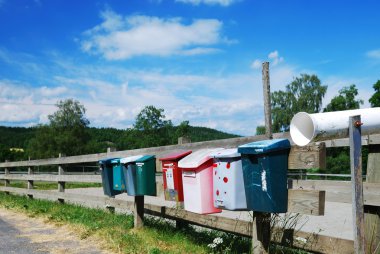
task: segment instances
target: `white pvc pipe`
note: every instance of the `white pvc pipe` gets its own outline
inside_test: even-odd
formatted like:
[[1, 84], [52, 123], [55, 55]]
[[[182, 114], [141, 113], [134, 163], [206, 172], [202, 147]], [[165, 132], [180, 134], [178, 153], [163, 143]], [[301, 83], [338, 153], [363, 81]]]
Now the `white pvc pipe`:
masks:
[[313, 141], [319, 141], [331, 139], [348, 137], [349, 119], [350, 116], [359, 115], [361, 116], [361, 121], [363, 124], [361, 128], [362, 135], [366, 135], [380, 133], [380, 107], [376, 108], [372, 108], [352, 110], [321, 113], [309, 114], [305, 112], [299, 112], [292, 118], [290, 126], [290, 134], [294, 143], [299, 146], [304, 146]]

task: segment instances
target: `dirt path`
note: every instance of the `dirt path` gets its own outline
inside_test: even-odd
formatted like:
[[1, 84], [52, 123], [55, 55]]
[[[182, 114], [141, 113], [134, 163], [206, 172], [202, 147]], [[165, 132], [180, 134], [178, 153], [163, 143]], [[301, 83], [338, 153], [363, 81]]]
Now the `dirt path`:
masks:
[[40, 218], [33, 218], [29, 217], [24, 214], [5, 209], [0, 208], [0, 253], [34, 254], [43, 254], [47, 253], [58, 254], [75, 254], [84, 253], [95, 254], [108, 253], [110, 252], [101, 251], [95, 242], [90, 240], [81, 240], [68, 226], [61, 226], [59, 227], [45, 222]]

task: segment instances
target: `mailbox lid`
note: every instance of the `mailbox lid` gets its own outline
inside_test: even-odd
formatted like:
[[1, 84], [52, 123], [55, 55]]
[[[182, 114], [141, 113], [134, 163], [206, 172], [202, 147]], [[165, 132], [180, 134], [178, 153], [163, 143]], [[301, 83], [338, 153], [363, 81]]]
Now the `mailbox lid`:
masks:
[[182, 168], [197, 168], [207, 161], [212, 158], [211, 155], [212, 154], [223, 149], [224, 148], [209, 148], [207, 149], [201, 149], [197, 151], [190, 154], [184, 158], [179, 161], [178, 166]]
[[126, 164], [129, 163], [134, 162], [140, 158], [144, 156], [142, 155], [138, 155], [134, 156], [127, 157], [120, 159], [120, 163], [122, 164]]
[[224, 149], [211, 154], [211, 157], [216, 158], [236, 158], [241, 157], [241, 154], [239, 153], [237, 148], [233, 148], [229, 149]]
[[238, 152], [242, 154], [262, 154], [277, 151], [283, 150], [290, 149], [290, 143], [288, 139], [274, 139], [272, 140], [266, 140], [254, 142], [242, 145], [238, 147]]
[[141, 157], [134, 161], [137, 163], [138, 162], [145, 162], [156, 158], [155, 157], [154, 155], [145, 155]]
[[106, 158], [108, 159], [99, 160], [98, 164], [99, 163], [101, 165], [110, 165], [114, 159], [115, 160], [120, 159], [118, 158]]
[[174, 161], [179, 160], [188, 155], [192, 153], [192, 151], [190, 150], [186, 151], [181, 151], [168, 154], [163, 156], [164, 157], [159, 158], [160, 161]]

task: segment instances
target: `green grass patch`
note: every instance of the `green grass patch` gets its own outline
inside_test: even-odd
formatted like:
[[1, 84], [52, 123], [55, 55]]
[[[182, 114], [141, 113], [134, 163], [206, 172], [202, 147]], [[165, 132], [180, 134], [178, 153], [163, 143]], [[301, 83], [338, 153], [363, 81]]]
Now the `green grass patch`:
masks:
[[[56, 182], [48, 182], [34, 181], [34, 189], [41, 190], [53, 190], [58, 188], [58, 183]], [[102, 187], [102, 183], [66, 183], [65, 186], [66, 189], [82, 188], [101, 187]], [[21, 181], [15, 180], [17, 181], [10, 181], [10, 183], [9, 187], [22, 188], [27, 188], [27, 181]], [[4, 186], [4, 180], [0, 181], [0, 186]]]
[[[190, 226], [186, 226], [181, 229], [176, 228], [173, 222], [160, 218], [146, 216], [144, 222], [144, 229], [133, 229], [133, 215], [113, 214], [103, 210], [93, 209], [67, 203], [63, 204], [56, 202], [34, 199], [30, 199], [24, 196], [8, 195], [0, 191], [0, 207], [14, 210], [25, 213], [32, 217], [43, 217], [48, 221], [53, 223], [70, 225], [79, 235], [82, 239], [90, 237], [97, 239], [101, 243], [104, 248], [112, 250], [118, 253], [149, 253], [153, 254], [166, 253], [250, 253], [251, 243], [250, 239], [214, 230], [203, 230]], [[273, 245], [270, 253], [287, 254], [304, 254], [309, 252], [280, 247]]]

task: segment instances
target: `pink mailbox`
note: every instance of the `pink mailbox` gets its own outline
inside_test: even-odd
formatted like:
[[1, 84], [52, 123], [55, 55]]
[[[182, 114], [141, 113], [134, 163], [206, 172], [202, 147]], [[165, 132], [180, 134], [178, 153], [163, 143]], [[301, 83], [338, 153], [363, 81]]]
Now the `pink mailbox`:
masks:
[[213, 201], [213, 158], [209, 155], [223, 149], [221, 148], [215, 148], [213, 149], [202, 149], [195, 152], [180, 160], [178, 165], [182, 172], [184, 199], [184, 209], [195, 213], [204, 214], [216, 213], [221, 212], [221, 209], [215, 208]]
[[232, 149], [225, 149], [212, 154], [212, 157], [214, 157], [214, 171], [213, 176], [214, 182], [213, 181], [214, 190], [213, 192], [214, 196], [214, 206], [218, 208], [229, 210], [247, 210], [247, 207], [245, 191], [241, 158], [241, 154], [237, 152], [237, 147]]

